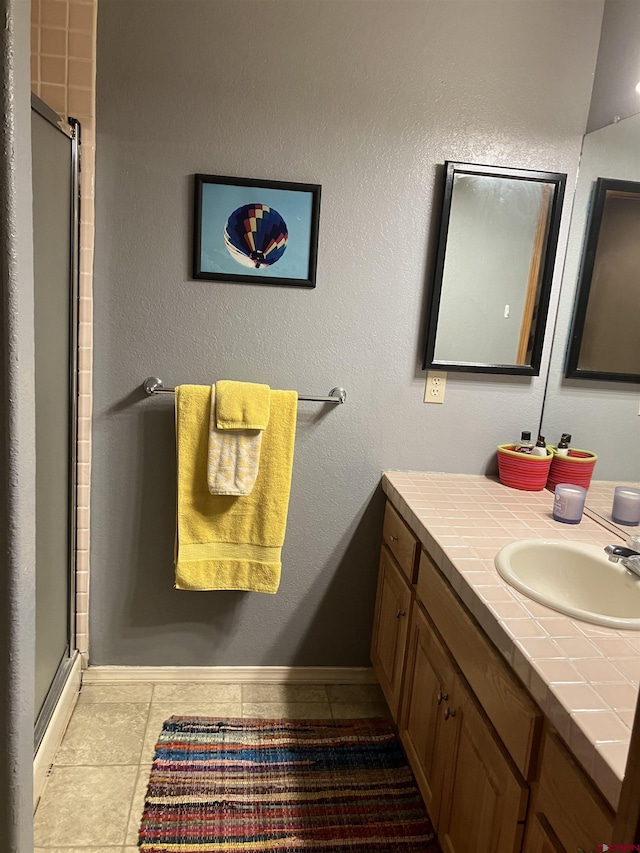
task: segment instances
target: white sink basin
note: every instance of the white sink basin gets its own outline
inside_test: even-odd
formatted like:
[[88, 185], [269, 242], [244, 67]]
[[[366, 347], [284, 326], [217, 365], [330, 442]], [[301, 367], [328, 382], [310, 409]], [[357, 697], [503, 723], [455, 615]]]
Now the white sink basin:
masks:
[[500, 574], [507, 582], [530, 598], [548, 607], [573, 617], [592, 623], [616, 628], [640, 630], [640, 580], [618, 563], [610, 562], [602, 547], [585, 543], [577, 543], [564, 540], [533, 539], [515, 542], [503, 547], [495, 556], [495, 565]]

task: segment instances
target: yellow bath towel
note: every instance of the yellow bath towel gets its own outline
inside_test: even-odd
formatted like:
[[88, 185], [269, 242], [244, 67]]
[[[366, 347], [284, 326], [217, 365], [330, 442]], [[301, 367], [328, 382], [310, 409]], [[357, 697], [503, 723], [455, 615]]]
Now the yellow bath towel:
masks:
[[281, 550], [284, 540], [291, 481], [297, 411], [297, 394], [292, 391], [271, 391], [269, 421], [262, 440], [260, 468], [252, 493], [246, 496], [210, 495], [207, 480], [208, 431], [210, 420], [211, 390], [209, 386], [184, 386], [176, 387], [177, 495], [176, 588], [195, 590], [217, 590], [228, 589], [275, 593], [279, 585], [281, 569]]

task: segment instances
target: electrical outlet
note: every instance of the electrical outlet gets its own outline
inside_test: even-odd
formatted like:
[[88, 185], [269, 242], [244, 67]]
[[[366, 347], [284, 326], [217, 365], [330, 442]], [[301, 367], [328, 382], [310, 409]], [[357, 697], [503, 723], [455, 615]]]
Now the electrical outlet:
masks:
[[445, 394], [447, 372], [429, 371], [426, 378], [424, 401], [426, 403], [443, 403]]

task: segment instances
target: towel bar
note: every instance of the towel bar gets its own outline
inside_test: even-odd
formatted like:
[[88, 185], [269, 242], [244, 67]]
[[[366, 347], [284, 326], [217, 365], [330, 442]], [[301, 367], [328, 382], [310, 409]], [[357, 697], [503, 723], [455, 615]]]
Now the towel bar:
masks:
[[[299, 400], [307, 401], [324, 402], [336, 404], [346, 403], [347, 393], [344, 388], [336, 387], [331, 390], [327, 396], [298, 395]], [[174, 393], [175, 388], [171, 387], [164, 387], [163, 382], [159, 377], [148, 377], [143, 384], [144, 391], [149, 395], [153, 395], [159, 393]]]

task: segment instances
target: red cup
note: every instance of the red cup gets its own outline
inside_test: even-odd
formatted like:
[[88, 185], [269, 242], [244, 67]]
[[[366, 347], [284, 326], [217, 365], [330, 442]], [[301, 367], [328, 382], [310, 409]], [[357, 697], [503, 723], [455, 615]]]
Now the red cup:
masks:
[[546, 487], [553, 492], [559, 483], [566, 483], [579, 486], [588, 489], [590, 485], [593, 472], [597, 459], [597, 455], [589, 451], [571, 448], [567, 456], [559, 455], [554, 451]]
[[552, 454], [547, 447], [547, 457], [528, 454], [514, 451], [513, 444], [505, 444], [497, 447], [499, 475], [500, 482], [512, 488], [530, 491], [541, 491], [546, 486], [552, 459]]

